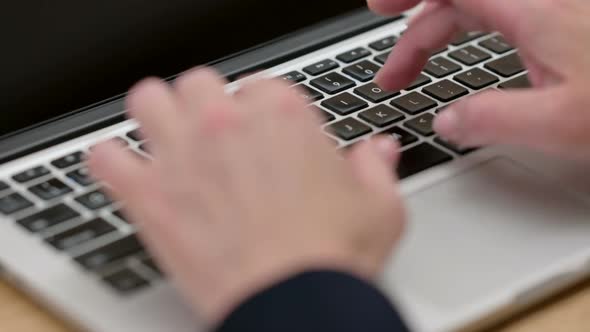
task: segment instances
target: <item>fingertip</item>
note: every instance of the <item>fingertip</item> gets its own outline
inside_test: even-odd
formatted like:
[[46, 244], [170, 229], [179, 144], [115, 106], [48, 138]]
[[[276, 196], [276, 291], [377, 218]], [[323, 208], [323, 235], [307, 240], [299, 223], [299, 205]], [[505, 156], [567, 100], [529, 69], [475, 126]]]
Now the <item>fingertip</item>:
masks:
[[378, 136], [380, 137], [375, 137], [372, 141], [375, 148], [380, 155], [388, 164], [392, 164], [396, 162], [399, 157], [399, 143], [391, 137], [387, 136]]
[[456, 107], [448, 107], [443, 111], [436, 117], [433, 125], [433, 129], [441, 136], [446, 139], [453, 142], [458, 143], [459, 137], [459, 117], [455, 108]]
[[136, 95], [140, 95], [150, 94], [149, 92], [160, 87], [164, 82], [163, 80], [157, 77], [149, 77], [144, 79], [143, 79], [138, 82], [129, 89], [128, 98], [129, 101], [134, 100]]
[[127, 111], [129, 112], [131, 117], [135, 117], [135, 115], [142, 107], [144, 103], [152, 98], [164, 89], [168, 88], [167, 87], [165, 81], [159, 78], [155, 77], [149, 77], [140, 81], [133, 86], [129, 91], [126, 97], [125, 102], [127, 107]]
[[87, 160], [87, 165], [90, 172], [93, 178], [108, 182], [110, 173], [109, 172], [109, 161], [116, 153], [119, 146], [115, 143], [111, 141], [106, 141], [98, 144], [92, 147], [88, 155]]
[[396, 46], [392, 50], [385, 64], [377, 74], [374, 80], [381, 88], [390, 91], [398, 91], [408, 87], [412, 82], [421, 72], [423, 67], [428, 60], [429, 54], [418, 51], [412, 49], [413, 46], [402, 37]]
[[223, 85], [227, 82], [221, 75], [218, 71], [211, 67], [199, 66], [189, 70], [184, 73], [173, 82], [174, 87], [181, 92], [188, 93], [194, 93], [193, 88], [202, 86], [204, 83], [205, 85], [214, 83], [219, 85]]
[[395, 75], [394, 70], [390, 69], [391, 67], [395, 67], [395, 65], [388, 62], [377, 74], [374, 79], [374, 83], [384, 90], [389, 91], [401, 90], [404, 87], [400, 84], [401, 80], [394, 79]]

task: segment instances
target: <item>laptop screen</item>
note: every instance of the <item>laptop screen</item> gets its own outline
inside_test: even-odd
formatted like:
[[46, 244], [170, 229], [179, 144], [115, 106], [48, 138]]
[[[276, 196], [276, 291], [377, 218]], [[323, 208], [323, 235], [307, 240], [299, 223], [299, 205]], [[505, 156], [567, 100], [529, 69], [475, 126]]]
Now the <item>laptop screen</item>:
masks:
[[124, 92], [136, 81], [148, 75], [168, 77], [196, 65], [208, 62], [270, 40], [348, 11], [364, 6], [364, 0], [164, 0], [112, 0], [90, 1], [62, 0], [28, 0], [24, 1], [6, 1], [1, 4], [0, 37], [2, 44], [0, 54], [0, 137], [53, 118]]

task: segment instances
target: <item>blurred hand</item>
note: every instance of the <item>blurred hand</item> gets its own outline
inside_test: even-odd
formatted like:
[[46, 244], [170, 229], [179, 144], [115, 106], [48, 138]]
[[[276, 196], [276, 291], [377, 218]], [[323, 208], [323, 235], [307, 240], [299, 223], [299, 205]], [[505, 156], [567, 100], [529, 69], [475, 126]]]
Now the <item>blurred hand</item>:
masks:
[[[433, 51], [447, 44], [458, 30], [500, 31], [510, 42], [519, 48], [519, 52], [529, 72], [529, 77], [534, 87], [530, 89], [505, 92], [487, 91], [454, 104], [442, 113], [435, 122], [435, 128], [442, 136], [463, 146], [480, 146], [492, 144], [507, 144], [524, 146], [538, 150], [590, 161], [590, 78], [590, 2], [582, 0], [431, 0], [426, 2], [423, 11], [412, 20], [408, 29], [394, 49], [387, 63], [377, 77], [377, 82], [385, 88], [394, 90], [406, 87], [418, 74]], [[395, 14], [419, 4], [420, 0], [368, 0], [369, 7], [381, 14]]]
[[216, 324], [246, 297], [292, 274], [311, 269], [335, 269], [369, 279], [377, 275], [402, 232], [404, 215], [394, 176], [397, 146], [387, 137], [357, 145], [345, 159], [338, 154], [319, 129], [319, 122], [293, 89], [274, 81], [260, 81], [246, 85], [237, 95], [229, 96], [224, 93], [224, 80], [208, 69], [199, 69], [180, 78], [173, 87], [154, 79], [148, 79], [133, 89], [128, 98], [130, 113], [140, 122], [144, 136], [148, 139], [154, 160], [148, 161], [110, 141], [95, 148], [89, 162], [93, 174], [107, 183], [113, 196], [125, 203], [127, 213], [138, 226], [143, 239], [169, 276], [174, 280], [195, 310], [211, 324]]

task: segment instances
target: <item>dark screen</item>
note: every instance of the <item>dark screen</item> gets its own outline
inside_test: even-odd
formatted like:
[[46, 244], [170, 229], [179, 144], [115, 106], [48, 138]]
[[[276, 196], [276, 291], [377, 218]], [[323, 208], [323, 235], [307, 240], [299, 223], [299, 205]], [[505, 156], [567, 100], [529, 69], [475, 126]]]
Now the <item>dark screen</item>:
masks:
[[0, 7], [0, 136], [19, 130], [124, 92], [136, 81], [148, 75], [167, 77], [183, 71], [195, 65], [202, 64], [253, 46], [364, 5], [364, 0], [120, 0], [81, 1], [77, 0], [22, 0], [4, 2]]

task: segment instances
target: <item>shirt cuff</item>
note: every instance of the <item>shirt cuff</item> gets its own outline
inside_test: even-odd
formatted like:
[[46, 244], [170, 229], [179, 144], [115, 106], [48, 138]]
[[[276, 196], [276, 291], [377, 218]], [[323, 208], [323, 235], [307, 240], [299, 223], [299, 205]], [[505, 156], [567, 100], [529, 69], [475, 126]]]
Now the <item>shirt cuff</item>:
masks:
[[271, 332], [307, 332], [311, 331], [326, 332], [332, 331], [343, 332], [357, 332], [361, 331], [374, 332], [405, 332], [409, 331], [389, 300], [377, 289], [373, 285], [347, 274], [329, 271], [320, 271], [316, 272], [307, 272], [296, 276], [267, 289], [250, 298], [233, 311], [217, 330], [217, 332]]

